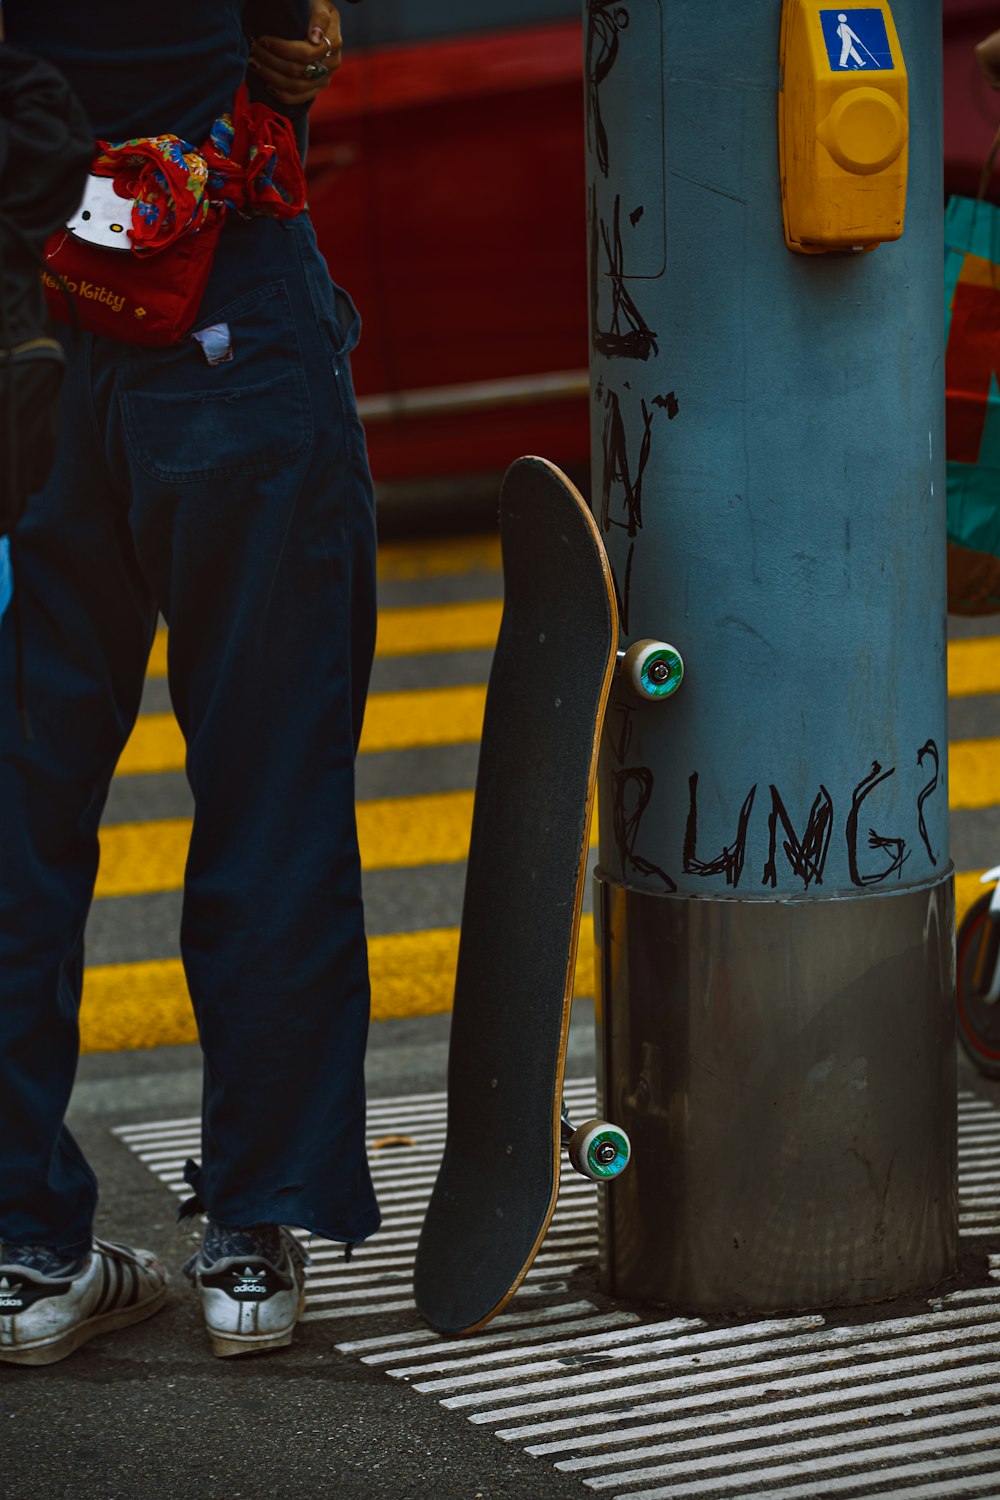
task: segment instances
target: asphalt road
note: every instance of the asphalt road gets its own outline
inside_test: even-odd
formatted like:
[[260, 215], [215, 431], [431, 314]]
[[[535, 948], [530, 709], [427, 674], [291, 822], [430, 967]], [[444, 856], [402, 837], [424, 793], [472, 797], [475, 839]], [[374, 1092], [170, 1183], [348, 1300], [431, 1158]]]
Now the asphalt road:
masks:
[[[83, 1059], [71, 1116], [72, 1127], [99, 1175], [102, 1191], [98, 1231], [155, 1250], [168, 1266], [174, 1283], [166, 1310], [148, 1322], [95, 1341], [59, 1365], [36, 1370], [0, 1365], [0, 1497], [9, 1500], [298, 1500], [402, 1500], [406, 1497], [518, 1498], [582, 1496], [584, 1487], [543, 1461], [503, 1447], [491, 1434], [334, 1350], [334, 1343], [351, 1334], [373, 1336], [393, 1326], [393, 1319], [303, 1324], [291, 1349], [255, 1359], [216, 1361], [209, 1353], [194, 1295], [179, 1269], [196, 1241], [173, 1222], [175, 1198], [111, 1133], [112, 1126], [197, 1113], [201, 1073], [195, 1047], [89, 1055]], [[373, 1099], [444, 1087], [448, 1017], [383, 1022], [373, 1033], [367, 1078]], [[570, 1071], [585, 1074], [592, 1069], [592, 1013], [586, 1005], [574, 1030]]]

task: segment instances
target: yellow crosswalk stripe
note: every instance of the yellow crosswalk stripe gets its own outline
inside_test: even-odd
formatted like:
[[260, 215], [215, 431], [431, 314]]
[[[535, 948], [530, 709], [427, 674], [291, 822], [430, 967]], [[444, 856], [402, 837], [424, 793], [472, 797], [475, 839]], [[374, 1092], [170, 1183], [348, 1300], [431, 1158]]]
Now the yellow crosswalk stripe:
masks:
[[951, 698], [1000, 693], [1000, 637], [990, 636], [950, 641], [947, 648], [948, 666], [948, 691]]
[[[369, 870], [404, 868], [465, 861], [468, 853], [473, 804], [472, 791], [457, 791], [443, 794], [364, 801], [357, 805], [358, 829], [363, 866]], [[191, 830], [190, 819], [168, 819], [106, 826], [100, 831], [101, 859], [95, 895], [99, 899], [181, 889]]]
[[[89, 1052], [193, 1043], [197, 1037], [181, 961], [173, 959], [94, 967], [86, 970], [81, 1018], [82, 1051]], [[374, 1020], [443, 1013], [451, 1008], [458, 946], [458, 928], [448, 928], [369, 938], [369, 958], [372, 987], [372, 1014]], [[575, 995], [593, 996], [595, 979], [592, 919], [583, 918], [576, 969]], [[956, 876], [956, 904], [958, 921], [982, 890], [979, 872], [963, 872]]]
[[949, 748], [949, 804], [952, 809], [982, 809], [1000, 803], [1000, 737], [953, 741]]
[[472, 572], [498, 572], [501, 567], [501, 550], [499, 536], [494, 534], [440, 539], [424, 543], [404, 542], [380, 545], [377, 560], [378, 578], [384, 581], [400, 581], [460, 575]]
[[[483, 600], [470, 602], [411, 608], [384, 609], [379, 612], [375, 654], [378, 659], [465, 650], [491, 649], [495, 646], [502, 612], [502, 600]], [[164, 679], [167, 674], [167, 631], [161, 627], [156, 633], [147, 672], [150, 679]]]
[[161, 627], [155, 633], [153, 645], [147, 667], [147, 678], [160, 680], [167, 678], [167, 647], [168, 633], [166, 629]]
[[[86, 970], [81, 1018], [82, 1051], [91, 1052], [183, 1044], [198, 1040], [181, 962], [175, 959], [95, 967]], [[459, 929], [448, 928], [369, 938], [369, 959], [372, 987], [372, 1015], [375, 1020], [442, 1013], [452, 1008]], [[577, 956], [575, 994], [590, 997], [594, 992], [594, 949], [592, 921], [584, 917]]]
[[[433, 651], [489, 648], [495, 643], [501, 607], [499, 601], [492, 600], [465, 604], [447, 604], [408, 609], [383, 609], [379, 611], [379, 637], [376, 649], [377, 655], [414, 654]], [[377, 564], [380, 581], [408, 581], [456, 576], [472, 572], [501, 573], [500, 537], [493, 535], [441, 539], [426, 543], [404, 542], [379, 546]], [[157, 679], [166, 678], [167, 656], [167, 629], [157, 629], [147, 675]]]
[[379, 611], [376, 644], [376, 657], [381, 658], [437, 652], [482, 649], [492, 649], [496, 643], [502, 611], [502, 603], [499, 599], [412, 609], [387, 609]]
[[[486, 692], [485, 684], [461, 687], [377, 694], [369, 697], [360, 749], [362, 753], [476, 742], [480, 739]], [[118, 774], [149, 774], [178, 771], [184, 769], [184, 742], [172, 713], [144, 714], [138, 719], [117, 767]]]
[[[474, 800], [472, 790], [404, 798], [374, 799], [357, 804], [359, 844], [365, 871], [412, 868], [464, 862], [468, 855]], [[101, 858], [94, 898], [103, 899], [180, 890], [192, 827], [190, 819], [166, 819], [105, 826], [100, 832]], [[596, 846], [598, 820], [593, 818], [590, 844]]]

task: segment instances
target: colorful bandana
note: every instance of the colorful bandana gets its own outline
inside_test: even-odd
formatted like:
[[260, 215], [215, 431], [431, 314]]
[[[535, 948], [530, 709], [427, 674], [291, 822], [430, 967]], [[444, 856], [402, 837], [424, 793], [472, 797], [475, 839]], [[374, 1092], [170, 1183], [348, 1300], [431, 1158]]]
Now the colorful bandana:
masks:
[[249, 105], [245, 86], [237, 96], [232, 114], [223, 115], [213, 126], [208, 140], [200, 149], [174, 135], [144, 137], [120, 143], [98, 142], [98, 153], [92, 169], [95, 175], [110, 177], [119, 196], [134, 200], [130, 238], [134, 253], [144, 256], [162, 250], [226, 212], [282, 218], [295, 217], [305, 205], [305, 180], [290, 122], [263, 104]]

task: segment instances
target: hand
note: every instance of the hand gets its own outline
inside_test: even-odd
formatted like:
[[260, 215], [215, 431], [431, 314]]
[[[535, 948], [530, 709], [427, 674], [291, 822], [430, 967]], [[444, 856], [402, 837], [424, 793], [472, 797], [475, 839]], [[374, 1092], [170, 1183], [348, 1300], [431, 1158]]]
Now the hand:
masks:
[[1000, 91], [1000, 31], [997, 31], [978, 44], [975, 49], [977, 59], [984, 75], [991, 88]]
[[307, 38], [301, 42], [275, 37], [258, 37], [253, 39], [249, 65], [279, 102], [291, 106], [310, 105], [319, 92], [327, 86], [342, 60], [342, 38], [339, 12], [331, 0], [313, 0]]

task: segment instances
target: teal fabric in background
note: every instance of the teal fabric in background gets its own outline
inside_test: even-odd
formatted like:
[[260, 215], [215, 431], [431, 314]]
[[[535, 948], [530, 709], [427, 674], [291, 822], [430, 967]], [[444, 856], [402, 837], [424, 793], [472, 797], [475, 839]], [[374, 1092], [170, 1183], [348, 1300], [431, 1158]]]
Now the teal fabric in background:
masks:
[[[947, 531], [950, 544], [1000, 560], [1000, 391], [995, 374], [990, 383], [981, 445], [977, 462], [957, 462], [950, 453], [947, 468]], [[1000, 210], [989, 202], [957, 197], [950, 199], [945, 216], [945, 317], [946, 345], [950, 334], [954, 295], [968, 254], [997, 266], [997, 279], [1000, 284]], [[960, 399], [960, 391], [949, 390], [950, 403]], [[954, 599], [949, 599], [950, 608], [957, 608]]]
[[[963, 407], [979, 395], [966, 386], [969, 353], [963, 346], [970, 334], [960, 325], [957, 350], [950, 348], [947, 373], [949, 410], [948, 501], [948, 538], [950, 545], [989, 559], [1000, 561], [1000, 391], [995, 373], [990, 379], [981, 444], [974, 463], [967, 454], [959, 461], [951, 430], [963, 428]], [[997, 282], [1000, 286], [1000, 210], [992, 203], [973, 198], [951, 198], [945, 216], [945, 343], [951, 338], [955, 295], [968, 255], [996, 267]], [[953, 555], [949, 560], [949, 609], [960, 613], [1000, 610], [1000, 599], [996, 593], [996, 578], [990, 583], [984, 570], [968, 577], [969, 557], [963, 572]]]

